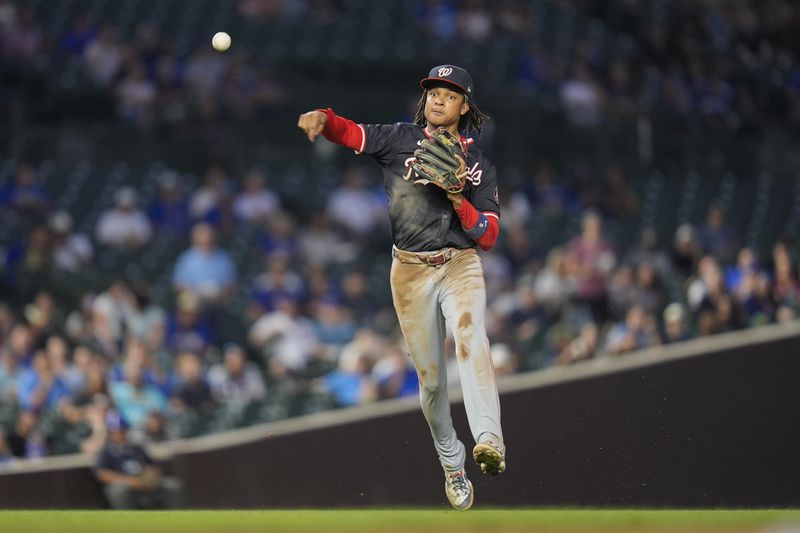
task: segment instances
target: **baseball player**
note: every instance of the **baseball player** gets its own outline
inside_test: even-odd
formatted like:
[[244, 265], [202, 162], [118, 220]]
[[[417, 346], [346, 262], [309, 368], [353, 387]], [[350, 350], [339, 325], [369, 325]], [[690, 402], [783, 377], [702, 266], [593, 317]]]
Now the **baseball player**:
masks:
[[445, 494], [455, 510], [468, 510], [473, 502], [473, 488], [464, 469], [466, 449], [458, 439], [452, 423], [448, 396], [444, 344], [447, 324], [454, 337], [466, 412], [474, 441], [473, 457], [484, 473], [495, 475], [505, 471], [505, 449], [501, 427], [499, 400], [484, 322], [486, 295], [481, 261], [476, 251], [476, 245], [487, 251], [495, 244], [499, 231], [496, 169], [469, 133], [480, 130], [485, 117], [475, 105], [472, 80], [467, 71], [452, 64], [434, 67], [420, 83], [423, 90], [413, 123], [381, 124], [358, 124], [334, 113], [330, 108], [310, 111], [300, 116], [298, 124], [312, 142], [320, 133], [328, 140], [374, 158], [383, 170], [388, 197], [393, 243], [390, 280], [395, 310], [419, 379], [422, 411], [428, 423], [445, 475]]

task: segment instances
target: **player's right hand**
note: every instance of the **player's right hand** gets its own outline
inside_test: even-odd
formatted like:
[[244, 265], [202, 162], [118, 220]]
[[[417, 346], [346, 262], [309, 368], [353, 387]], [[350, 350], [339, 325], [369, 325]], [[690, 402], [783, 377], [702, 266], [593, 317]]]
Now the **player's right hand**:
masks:
[[314, 110], [300, 115], [298, 122], [298, 127], [304, 131], [308, 137], [309, 141], [314, 142], [316, 138], [323, 130], [327, 121], [327, 115], [323, 112], [316, 110]]

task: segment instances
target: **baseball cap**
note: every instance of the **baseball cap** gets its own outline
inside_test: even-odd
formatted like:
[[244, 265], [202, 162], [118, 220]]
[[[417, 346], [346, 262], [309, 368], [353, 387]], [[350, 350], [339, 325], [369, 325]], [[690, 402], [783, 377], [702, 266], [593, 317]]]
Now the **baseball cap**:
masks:
[[128, 425], [124, 418], [120, 415], [118, 411], [112, 409], [107, 412], [106, 419], [106, 427], [108, 431], [123, 431], [128, 429]]
[[443, 82], [454, 86], [469, 97], [473, 97], [473, 85], [471, 76], [466, 70], [458, 66], [446, 64], [437, 66], [431, 69], [427, 77], [420, 81], [420, 87], [427, 89], [433, 84]]

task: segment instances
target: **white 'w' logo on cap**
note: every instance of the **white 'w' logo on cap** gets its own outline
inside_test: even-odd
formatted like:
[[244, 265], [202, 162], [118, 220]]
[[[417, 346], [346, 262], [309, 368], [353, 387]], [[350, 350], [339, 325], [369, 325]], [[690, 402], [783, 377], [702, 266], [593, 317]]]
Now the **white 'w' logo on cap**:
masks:
[[443, 67], [438, 70], [438, 73], [439, 77], [446, 77], [452, 74], [453, 69], [449, 67]]

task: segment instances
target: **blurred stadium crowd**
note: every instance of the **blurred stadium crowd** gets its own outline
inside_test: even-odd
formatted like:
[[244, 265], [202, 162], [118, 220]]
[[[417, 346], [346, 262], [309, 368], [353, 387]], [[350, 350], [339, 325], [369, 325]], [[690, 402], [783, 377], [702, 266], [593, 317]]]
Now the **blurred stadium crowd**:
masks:
[[[417, 393], [417, 379], [404, 350], [385, 282], [389, 244], [384, 193], [375, 170], [351, 163], [328, 180], [333, 184], [320, 209], [297, 214], [284, 188], [291, 178], [257, 165], [243, 170], [212, 164], [199, 174], [155, 162], [144, 168], [123, 163], [104, 170], [87, 163], [63, 174], [51, 162], [8, 159], [0, 167], [0, 461], [75, 452], [97, 453], [105, 440], [107, 410], [115, 406], [138, 439], [151, 442], [197, 435], [327, 409]], [[652, 210], [664, 185], [657, 175], [637, 185], [615, 162], [580, 178], [542, 157], [524, 176], [505, 181], [500, 160], [502, 241], [483, 256], [489, 301], [487, 323], [497, 375], [619, 354], [696, 337], [794, 319], [800, 309], [796, 243], [776, 233], [755, 243], [753, 225], [768, 216], [771, 179], [762, 175], [748, 204], [756, 215], [749, 225], [731, 225], [727, 217], [747, 186], [726, 177], [700, 219], [684, 216], [675, 227], [658, 228]], [[800, 125], [800, 6], [790, 2], [680, 2], [668, 9], [667, 2], [517, 1], [423, 1], [405, 2], [244, 0], [240, 2], [211, 2], [221, 20], [291, 26], [299, 21], [322, 30], [351, 15], [377, 28], [400, 5], [414, 15], [398, 21], [426, 44], [456, 41], [509, 52], [495, 70], [496, 79], [552, 102], [574, 126], [592, 126], [611, 113], [635, 115], [652, 111], [740, 130], [767, 120]], [[135, 8], [122, 7], [116, 24], [104, 22], [113, 2], [78, 2], [85, 10], [42, 13], [51, 1], [0, 2], [4, 113], [11, 117], [56, 86], [87, 83], [111, 100], [118, 120], [143, 126], [198, 118], [213, 120], [271, 114], [288, 100], [291, 89], [255, 52], [222, 56], [157, 22], [175, 16], [175, 3], [163, 2], [148, 23], [136, 18]], [[587, 32], [548, 31], [551, 18], [562, 31], [579, 12], [592, 14]], [[682, 204], [703, 203], [696, 175], [679, 193]], [[402, 51], [381, 40], [370, 52], [402, 60]], [[345, 35], [324, 53], [354, 54]], [[789, 188], [793, 220], [800, 218], [800, 194]], [[35, 72], [41, 93], [21, 94]], [[455, 365], [447, 374], [457, 384]]]
[[[212, 0], [197, 2], [138, 0], [117, 5], [106, 0], [56, 1], [52, 0], [0, 1], [6, 97], [7, 113], [20, 104], [47, 107], [47, 93], [54, 90], [83, 91], [110, 105], [122, 119], [145, 126], [186, 121], [268, 117], [284, 107], [292, 88], [287, 85], [287, 72], [275, 72], [283, 61], [372, 66], [425, 58], [457, 41], [453, 54], [464, 64], [479, 65], [482, 83], [510, 83], [553, 107], [561, 107], [575, 124], [598, 124], [607, 114], [630, 116], [642, 111], [664, 113], [678, 120], [701, 119], [732, 129], [756, 128], [767, 118], [800, 123], [800, 6], [787, 0], [698, 2], [567, 0], [406, 0], [398, 2], [371, 2], [367, 0]], [[233, 53], [217, 54], [208, 45], [208, 35], [225, 27], [235, 28]], [[14, 95], [19, 83], [35, 89]]]

